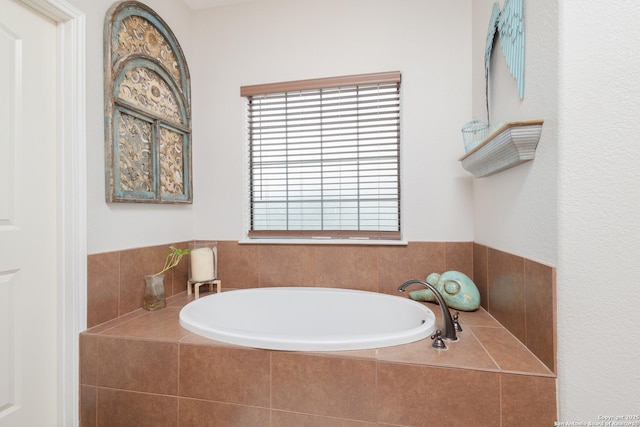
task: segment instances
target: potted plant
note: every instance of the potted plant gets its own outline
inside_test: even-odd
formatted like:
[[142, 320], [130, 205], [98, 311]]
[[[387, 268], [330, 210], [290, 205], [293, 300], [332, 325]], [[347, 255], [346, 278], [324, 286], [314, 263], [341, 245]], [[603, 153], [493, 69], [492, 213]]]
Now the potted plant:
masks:
[[150, 275], [145, 275], [145, 290], [143, 306], [144, 309], [151, 311], [166, 307], [166, 300], [163, 281], [165, 272], [178, 265], [183, 256], [189, 253], [191, 249], [180, 249], [174, 246], [170, 246], [171, 251], [165, 255], [165, 262], [163, 268], [157, 273]]

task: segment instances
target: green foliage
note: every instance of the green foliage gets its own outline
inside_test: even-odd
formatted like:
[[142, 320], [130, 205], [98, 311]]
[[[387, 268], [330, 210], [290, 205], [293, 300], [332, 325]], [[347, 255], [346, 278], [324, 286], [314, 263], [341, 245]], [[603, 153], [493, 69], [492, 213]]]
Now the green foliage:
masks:
[[189, 253], [191, 249], [187, 248], [188, 249], [180, 249], [170, 245], [171, 252], [165, 255], [165, 263], [163, 269], [157, 273], [153, 274], [154, 277], [159, 275], [174, 267], [178, 265], [183, 256]]

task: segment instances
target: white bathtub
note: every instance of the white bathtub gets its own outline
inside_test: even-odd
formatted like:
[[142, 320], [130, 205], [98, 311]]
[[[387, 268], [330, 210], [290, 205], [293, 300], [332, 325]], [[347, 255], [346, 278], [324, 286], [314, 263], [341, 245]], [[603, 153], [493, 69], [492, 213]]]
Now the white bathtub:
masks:
[[422, 304], [407, 298], [377, 293], [343, 289], [306, 287], [280, 287], [276, 288], [259, 288], [228, 291], [200, 298], [189, 303], [180, 311], [180, 325], [192, 332], [215, 340], [245, 346], [276, 350], [307, 351], [333, 351], [378, 348], [414, 342], [431, 335], [435, 330], [435, 317], [433, 312]]

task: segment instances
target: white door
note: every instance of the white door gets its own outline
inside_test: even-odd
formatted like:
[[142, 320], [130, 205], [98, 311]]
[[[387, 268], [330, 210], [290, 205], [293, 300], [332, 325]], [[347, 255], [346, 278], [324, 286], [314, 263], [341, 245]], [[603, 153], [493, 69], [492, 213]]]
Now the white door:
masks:
[[56, 24], [16, 0], [0, 0], [0, 427], [36, 427], [55, 426], [57, 422], [58, 359], [57, 272], [57, 237], [56, 128]]

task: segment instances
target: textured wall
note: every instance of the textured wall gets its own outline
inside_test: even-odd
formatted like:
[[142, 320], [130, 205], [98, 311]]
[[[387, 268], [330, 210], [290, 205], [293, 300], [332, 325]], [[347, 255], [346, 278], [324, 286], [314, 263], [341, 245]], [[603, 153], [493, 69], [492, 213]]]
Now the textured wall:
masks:
[[403, 72], [402, 169], [404, 239], [409, 240], [436, 241], [470, 241], [473, 236], [471, 178], [456, 161], [462, 152], [460, 126], [470, 115], [470, 61], [471, 0], [453, 3], [439, 1], [339, 0], [298, 2], [290, 0], [251, 2], [194, 12], [179, 0], [145, 0], [173, 30], [185, 52], [192, 76], [194, 205], [190, 206], [158, 206], [146, 204], [105, 204], [104, 183], [102, 43], [103, 19], [112, 0], [70, 0], [87, 14], [87, 81], [89, 96], [87, 100], [89, 254], [194, 238], [243, 239], [245, 230], [245, 200], [243, 104], [238, 92], [241, 85], [329, 76], [398, 70]]
[[[474, 242], [554, 265], [557, 260], [556, 248], [557, 224], [557, 139], [558, 125], [557, 114], [558, 92], [557, 45], [558, 23], [557, 0], [540, 0], [533, 2], [525, 2], [525, 92], [523, 101], [519, 99], [516, 82], [509, 72], [498, 39], [493, 49], [489, 89], [491, 123], [535, 119], [544, 119], [542, 135], [537, 148], [535, 160], [490, 177], [473, 180], [474, 204]], [[484, 56], [488, 25], [494, 0], [473, 1], [472, 75], [473, 89], [473, 112], [475, 116], [486, 119]]]
[[559, 49], [561, 80], [560, 85], [559, 192], [558, 341], [560, 415], [562, 419], [597, 421], [600, 415], [638, 414], [640, 389], [640, 365], [637, 358], [640, 345], [640, 292], [638, 288], [640, 243], [640, 150], [637, 143], [640, 89], [640, 56], [628, 53], [640, 51], [637, 23], [640, 19], [640, 3], [631, 1], [593, 2], [564, 1], [560, 12], [564, 19], [561, 25]]
[[441, 1], [339, 0], [307, 1], [282, 0], [253, 2], [201, 11], [194, 16], [194, 51], [199, 53], [190, 58], [192, 69], [194, 117], [194, 200], [195, 226], [199, 236], [208, 235], [227, 240], [241, 240], [245, 231], [245, 201], [243, 101], [238, 93], [242, 85], [395, 70], [402, 71], [402, 156], [403, 238], [412, 241], [470, 241], [473, 235], [471, 180], [457, 160], [464, 150], [459, 127], [470, 115], [470, 1], [445, 2]]

